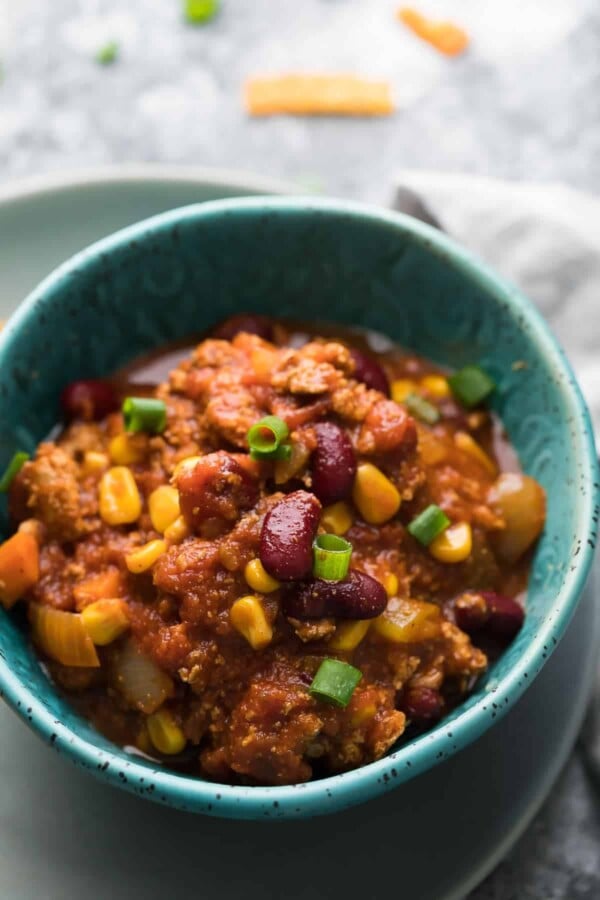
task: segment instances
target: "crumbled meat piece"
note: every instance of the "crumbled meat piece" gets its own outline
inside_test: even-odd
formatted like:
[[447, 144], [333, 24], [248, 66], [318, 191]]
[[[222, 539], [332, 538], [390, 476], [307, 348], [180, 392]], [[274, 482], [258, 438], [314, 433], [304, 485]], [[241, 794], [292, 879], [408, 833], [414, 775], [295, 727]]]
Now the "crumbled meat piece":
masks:
[[333, 635], [336, 629], [336, 620], [332, 618], [327, 618], [307, 620], [301, 620], [291, 617], [287, 617], [288, 621], [301, 641], [305, 643], [316, 641], [325, 640]]

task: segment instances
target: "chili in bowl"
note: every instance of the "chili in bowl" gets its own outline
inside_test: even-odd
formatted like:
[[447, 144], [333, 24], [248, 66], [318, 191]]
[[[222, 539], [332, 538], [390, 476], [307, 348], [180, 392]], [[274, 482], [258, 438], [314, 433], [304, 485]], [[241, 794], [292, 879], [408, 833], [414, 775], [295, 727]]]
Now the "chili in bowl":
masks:
[[[242, 815], [252, 815], [274, 796], [301, 812], [315, 811], [316, 798], [340, 785], [340, 806], [353, 801], [347, 785], [366, 778], [370, 795], [380, 791], [382, 766], [427, 767], [446, 721], [456, 750], [483, 728], [485, 694], [518, 696], [531, 655], [540, 635], [550, 642], [568, 618], [547, 606], [548, 564], [540, 581], [538, 538], [554, 535], [548, 456], [541, 444], [534, 460], [522, 432], [511, 428], [515, 379], [534, 390], [562, 358], [517, 330], [501, 284], [481, 284], [481, 273], [443, 238], [397, 217], [298, 205], [278, 238], [286, 207], [281, 201], [245, 201], [182, 211], [119, 234], [72, 264], [82, 297], [88, 284], [101, 299], [124, 271], [138, 272], [162, 341], [134, 338], [106, 356], [103, 373], [69, 364], [82, 379], [55, 372], [42, 388], [60, 425], [36, 446], [15, 445], [0, 487], [8, 496], [8, 536], [0, 548], [0, 599], [17, 624], [21, 641], [32, 640], [59, 710], [53, 733], [81, 728], [82, 759], [125, 759], [128, 772], [151, 772], [164, 800], [206, 810], [208, 796], [248, 805]], [[449, 291], [459, 285], [490, 307], [468, 355], [456, 349], [463, 324], [450, 317], [431, 339], [431, 355], [445, 363], [428, 360], [422, 335], [407, 349], [383, 337], [367, 314], [358, 328], [321, 320], [313, 303], [310, 324], [266, 313], [276, 277], [263, 278], [255, 308], [222, 320], [192, 341], [190, 296], [206, 258], [215, 270], [213, 235], [243, 238], [239, 269], [250, 283], [261, 231], [282, 244], [276, 270], [293, 274], [296, 254], [291, 237], [309, 223], [319, 235], [339, 234], [351, 246], [362, 231], [366, 240], [365, 272], [382, 264], [387, 244], [422, 256], [445, 273]], [[74, 287], [59, 274], [40, 289], [44, 302], [63, 315]], [[175, 329], [165, 329], [164, 293], [184, 297]], [[576, 466], [593, 465], [585, 431], [568, 450], [581, 456]], [[156, 242], [185, 265], [172, 269], [150, 252]], [[27, 308], [9, 330], [8, 353], [18, 344]], [[423, 323], [418, 302], [403, 300], [403, 315]], [[535, 414], [535, 397], [522, 396], [526, 424]], [[545, 339], [544, 328], [520, 299], [518, 316], [528, 316]], [[510, 341], [492, 330], [485, 318], [504, 322]], [[563, 411], [575, 390], [568, 380], [560, 398]], [[342, 265], [337, 273], [342, 297], [350, 283]], [[426, 269], [412, 279], [421, 298]], [[523, 473], [518, 455], [523, 450], [530, 474]], [[142, 346], [164, 345], [140, 358]], [[197, 270], [189, 253], [199, 245]], [[563, 428], [560, 405], [553, 426]], [[264, 202], [273, 216], [260, 217]]]

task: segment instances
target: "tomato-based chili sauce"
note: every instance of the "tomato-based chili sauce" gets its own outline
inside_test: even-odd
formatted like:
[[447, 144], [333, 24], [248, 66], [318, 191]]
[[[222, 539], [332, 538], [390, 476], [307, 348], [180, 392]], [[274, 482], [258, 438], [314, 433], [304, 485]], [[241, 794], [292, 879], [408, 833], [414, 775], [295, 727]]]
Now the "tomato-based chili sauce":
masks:
[[[497, 418], [480, 402], [468, 404], [446, 371], [376, 335], [245, 315], [221, 324], [211, 334], [136, 361], [105, 383], [81, 382], [63, 393], [66, 423], [56, 440], [45, 442], [12, 480], [9, 505], [16, 535], [0, 548], [0, 599], [8, 608], [19, 599], [26, 603], [32, 637], [51, 676], [83, 715], [114, 742], [201, 777], [229, 783], [291, 784], [358, 767], [381, 757], [397, 742], [433, 725], [471, 690], [479, 676], [520, 630], [531, 552], [545, 520], [543, 489], [524, 474]], [[124, 397], [157, 398], [136, 432], [126, 431], [121, 406]], [[318, 564], [313, 542], [323, 534], [338, 535], [346, 563], [326, 550]]]

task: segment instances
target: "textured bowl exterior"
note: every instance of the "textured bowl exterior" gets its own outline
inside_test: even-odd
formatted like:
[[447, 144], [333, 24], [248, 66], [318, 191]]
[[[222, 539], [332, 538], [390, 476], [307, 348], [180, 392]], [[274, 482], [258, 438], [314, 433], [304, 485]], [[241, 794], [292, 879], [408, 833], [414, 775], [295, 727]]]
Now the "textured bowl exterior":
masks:
[[9, 704], [53, 747], [108, 782], [178, 808], [235, 818], [294, 817], [327, 813], [369, 799], [432, 767], [476, 739], [517, 701], [557, 645], [578, 602], [593, 557], [598, 515], [598, 472], [589, 417], [569, 365], [541, 317], [523, 296], [442, 234], [407, 217], [341, 201], [276, 198], [219, 201], [185, 208], [142, 222], [92, 246], [55, 271], [28, 297], [0, 336], [0, 466], [4, 466], [16, 448], [32, 450], [55, 423], [60, 389], [74, 378], [103, 376], [140, 353], [206, 328], [224, 316], [244, 310], [306, 319], [329, 320], [378, 330], [411, 349], [453, 367], [478, 360], [500, 385], [493, 404], [502, 418], [526, 471], [543, 483], [548, 495], [548, 522], [535, 556], [524, 629], [465, 702], [431, 731], [403, 745], [383, 759], [354, 771], [304, 785], [277, 788], [233, 787], [177, 775], [112, 745], [72, 710], [47, 679], [23, 631], [4, 613], [0, 633], [0, 691]]

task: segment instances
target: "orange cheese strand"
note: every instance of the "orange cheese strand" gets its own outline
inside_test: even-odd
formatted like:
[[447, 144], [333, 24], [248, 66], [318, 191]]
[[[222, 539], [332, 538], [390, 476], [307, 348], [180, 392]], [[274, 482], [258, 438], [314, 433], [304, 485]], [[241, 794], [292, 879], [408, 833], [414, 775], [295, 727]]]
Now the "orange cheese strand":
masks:
[[306, 115], [378, 116], [388, 115], [395, 111], [389, 82], [365, 80], [352, 75], [315, 75], [289, 74], [280, 76], [248, 79], [245, 86], [245, 102], [247, 110], [251, 116], [264, 116], [281, 114]]
[[402, 7], [397, 11], [397, 17], [418, 36], [429, 43], [440, 52], [446, 55], [455, 56], [463, 52], [469, 44], [469, 35], [462, 29], [450, 22], [436, 22], [425, 17], [412, 8]]

